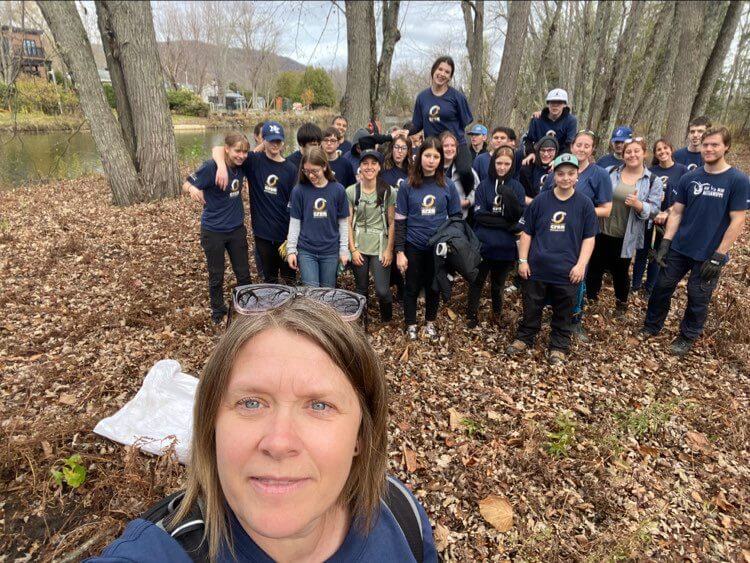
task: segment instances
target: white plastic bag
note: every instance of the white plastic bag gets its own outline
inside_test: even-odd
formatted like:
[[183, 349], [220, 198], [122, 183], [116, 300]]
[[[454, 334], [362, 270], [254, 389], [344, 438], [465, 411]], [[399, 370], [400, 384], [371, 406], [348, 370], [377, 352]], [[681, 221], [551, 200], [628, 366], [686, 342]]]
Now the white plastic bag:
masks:
[[161, 455], [174, 443], [179, 462], [185, 464], [189, 458], [189, 452], [192, 430], [194, 401], [198, 379], [182, 372], [180, 364], [174, 360], [160, 360], [152, 367], [144, 379], [142, 386], [132, 399], [113, 415], [100, 421], [94, 429], [95, 433], [125, 445], [137, 445], [141, 450], [157, 455]]

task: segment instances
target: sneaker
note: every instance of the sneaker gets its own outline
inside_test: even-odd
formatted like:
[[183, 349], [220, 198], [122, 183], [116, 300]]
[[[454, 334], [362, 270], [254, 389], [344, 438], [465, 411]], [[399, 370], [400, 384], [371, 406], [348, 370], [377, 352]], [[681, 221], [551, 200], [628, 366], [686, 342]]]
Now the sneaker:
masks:
[[468, 317], [466, 325], [468, 329], [473, 329], [477, 327], [478, 326], [478, 322], [477, 318], [473, 317]]
[[644, 326], [640, 329], [639, 334], [644, 338], [650, 338], [654, 337], [658, 335], [658, 333], [654, 332], [646, 327], [647, 326]]
[[514, 285], [512, 284], [507, 287], [506, 287], [504, 291], [508, 293], [517, 291], [517, 287]]
[[429, 339], [435, 339], [438, 337], [438, 333], [436, 328], [433, 322], [427, 322], [425, 328], [425, 333]]
[[616, 306], [614, 314], [614, 318], [620, 319], [625, 318], [628, 308], [627, 303], [619, 302], [621, 301], [616, 301]]
[[560, 350], [550, 350], [548, 357], [549, 363], [552, 365], [560, 365], [565, 363], [566, 358], [565, 353]]
[[577, 322], [572, 324], [572, 328], [573, 336], [581, 342], [586, 343], [590, 341], [581, 322]]
[[685, 356], [689, 352], [692, 347], [693, 341], [687, 338], [681, 334], [671, 343], [671, 351], [673, 355], [680, 356]]
[[506, 355], [513, 356], [519, 354], [527, 350], [528, 346], [525, 342], [518, 340], [514, 340], [506, 349]]
[[407, 338], [412, 341], [413, 341], [417, 340], [418, 336], [417, 325], [409, 325], [406, 330]]

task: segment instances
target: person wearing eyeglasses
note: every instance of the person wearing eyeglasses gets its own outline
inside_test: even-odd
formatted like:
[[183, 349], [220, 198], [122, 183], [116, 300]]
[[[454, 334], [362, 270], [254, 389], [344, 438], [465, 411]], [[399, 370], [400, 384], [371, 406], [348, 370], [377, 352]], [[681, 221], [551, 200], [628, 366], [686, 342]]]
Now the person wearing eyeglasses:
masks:
[[[446, 177], [452, 180], [458, 192], [461, 201], [462, 217], [471, 224], [472, 207], [474, 203], [475, 195], [475, 190], [471, 187], [465, 187], [457, 170], [456, 165], [456, 160], [458, 148], [458, 141], [455, 136], [451, 131], [444, 131], [439, 137], [442, 145], [444, 158], [443, 165]], [[474, 185], [479, 185], [479, 179], [475, 171], [471, 170], [474, 180]]]
[[381, 177], [385, 182], [394, 188], [399, 189], [402, 183], [408, 181], [409, 172], [412, 166], [412, 161], [410, 157], [412, 151], [411, 142], [408, 136], [401, 134], [394, 134], [392, 142], [384, 145], [384, 162]]
[[433, 340], [438, 336], [435, 324], [439, 307], [439, 291], [433, 287], [436, 276], [434, 250], [428, 242], [449, 217], [461, 217], [460, 198], [453, 181], [445, 177], [443, 166], [443, 148], [438, 138], [428, 137], [421, 145], [408, 181], [399, 189], [396, 202], [395, 241], [398, 268], [405, 277], [404, 311], [407, 337], [410, 341], [418, 339], [417, 318], [417, 301], [421, 289], [425, 294], [425, 334]]
[[642, 332], [646, 337], [657, 335], [662, 329], [670, 309], [672, 296], [680, 280], [687, 275], [687, 305], [679, 330], [679, 335], [671, 345], [672, 353], [679, 356], [687, 354], [702, 333], [710, 300], [723, 268], [729, 259], [729, 251], [744, 229], [750, 183], [747, 176], [726, 161], [725, 156], [731, 146], [731, 134], [725, 127], [707, 129], [703, 136], [701, 151], [704, 165], [682, 176], [677, 185], [672, 188], [672, 203], [663, 238], [656, 254], [656, 261], [662, 269], [650, 298]]
[[299, 182], [292, 191], [290, 202], [290, 221], [287, 239], [287, 259], [290, 267], [295, 270], [299, 270], [303, 285], [314, 287], [335, 287], [338, 264], [346, 266], [350, 257], [348, 243], [348, 224], [349, 208], [344, 187], [335, 180], [324, 151], [319, 147], [312, 147], [303, 155]]
[[624, 146], [624, 142], [628, 139], [632, 138], [633, 132], [629, 126], [618, 126], [613, 130], [609, 144], [610, 148], [610, 152], [596, 161], [597, 165], [605, 169], [614, 166], [618, 166], [622, 164], [622, 153]]
[[532, 161], [522, 165], [519, 175], [519, 180], [525, 191], [525, 202], [528, 206], [534, 198], [539, 194], [547, 179], [550, 175], [552, 163], [558, 154], [559, 146], [554, 136], [544, 136], [534, 147], [537, 157]]
[[329, 127], [323, 132], [322, 147], [327, 156], [329, 165], [334, 175], [335, 180], [345, 187], [352, 185], [356, 182], [355, 174], [350, 161], [344, 158], [339, 148], [338, 148], [342, 138], [339, 130], [334, 127]]
[[616, 301], [615, 306], [616, 316], [625, 316], [630, 288], [629, 265], [637, 250], [645, 247], [645, 230], [648, 221], [653, 220], [660, 211], [663, 192], [661, 179], [652, 173], [645, 165], [647, 146], [644, 139], [640, 137], [632, 137], [624, 142], [623, 165], [611, 169], [610, 174], [611, 183], [614, 188], [611, 212], [609, 217], [599, 219], [599, 233], [596, 238], [596, 245], [589, 266], [586, 278], [587, 298], [591, 301], [597, 301], [605, 271], [609, 271], [612, 276]]

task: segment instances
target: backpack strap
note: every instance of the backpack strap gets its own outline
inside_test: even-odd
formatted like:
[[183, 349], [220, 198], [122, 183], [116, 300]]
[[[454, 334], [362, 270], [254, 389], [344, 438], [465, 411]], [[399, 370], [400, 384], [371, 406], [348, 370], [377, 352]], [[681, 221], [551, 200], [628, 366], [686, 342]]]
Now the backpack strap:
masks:
[[388, 226], [387, 208], [387, 203], [390, 198], [392, 189], [389, 183], [383, 196], [383, 201], [381, 205], [381, 215], [385, 232], [387, 236], [389, 225]]
[[402, 484], [392, 477], [388, 475], [384, 502], [394, 516], [404, 536], [417, 563], [423, 563], [424, 553], [422, 523], [417, 506], [411, 495]]
[[204, 539], [205, 522], [203, 516], [202, 504], [200, 500], [192, 508], [185, 519], [180, 522], [172, 529], [167, 529], [167, 525], [172, 524], [169, 519], [177, 510], [185, 494], [182, 490], [163, 499], [146, 511], [140, 518], [151, 522], [171, 536], [185, 551], [193, 562], [209, 562], [207, 543]]

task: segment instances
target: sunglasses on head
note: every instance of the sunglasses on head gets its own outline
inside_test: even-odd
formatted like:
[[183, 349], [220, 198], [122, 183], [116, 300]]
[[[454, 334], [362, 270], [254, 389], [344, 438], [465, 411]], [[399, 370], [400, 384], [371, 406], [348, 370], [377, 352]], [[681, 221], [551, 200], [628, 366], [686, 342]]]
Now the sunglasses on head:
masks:
[[264, 284], [241, 285], [234, 289], [232, 295], [232, 312], [241, 315], [258, 315], [280, 307], [296, 297], [304, 297], [331, 307], [347, 322], [354, 322], [362, 316], [366, 302], [364, 296], [346, 290], [335, 288], [309, 287], [295, 287], [278, 284]]
[[598, 139], [597, 134], [593, 131], [589, 129], [582, 129], [577, 132], [576, 135], [577, 136], [584, 134], [591, 136], [594, 140]]
[[644, 138], [642, 137], [632, 137], [622, 142], [625, 144], [629, 144], [635, 142], [644, 142]]

